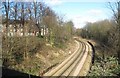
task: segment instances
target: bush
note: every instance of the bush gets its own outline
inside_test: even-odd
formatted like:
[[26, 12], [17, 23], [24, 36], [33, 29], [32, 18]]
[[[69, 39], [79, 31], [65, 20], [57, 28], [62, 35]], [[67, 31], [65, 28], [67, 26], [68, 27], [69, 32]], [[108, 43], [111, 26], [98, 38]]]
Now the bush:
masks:
[[23, 57], [31, 57], [29, 56], [33, 55], [39, 51], [44, 43], [43, 40], [37, 37], [34, 37], [31, 36], [27, 37], [5, 37], [7, 38], [3, 37], [2, 43], [3, 47], [2, 45], [3, 60], [3, 65], [6, 66], [15, 65], [13, 64], [21, 63], [25, 58]]
[[120, 75], [120, 65], [119, 65], [116, 57], [109, 57], [105, 58], [103, 61], [99, 61], [99, 62], [95, 60], [95, 62], [91, 69], [89, 74], [87, 75], [90, 76], [118, 76], [119, 73]]

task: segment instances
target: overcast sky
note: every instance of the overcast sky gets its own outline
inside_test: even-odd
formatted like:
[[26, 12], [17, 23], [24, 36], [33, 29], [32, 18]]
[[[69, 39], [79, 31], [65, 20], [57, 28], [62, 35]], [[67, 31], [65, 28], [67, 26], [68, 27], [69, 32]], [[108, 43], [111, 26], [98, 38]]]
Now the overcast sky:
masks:
[[[49, 6], [58, 14], [64, 16], [64, 19], [67, 20], [72, 20], [74, 24], [74, 25], [76, 28], [80, 28], [84, 26], [86, 23], [87, 22], [93, 22], [97, 21], [111, 18], [112, 16], [111, 10], [108, 8], [108, 4], [109, 0], [81, 0], [83, 1], [79, 0], [46, 0], [45, 3]], [[116, 0], [112, 0], [110, 1], [114, 1]]]

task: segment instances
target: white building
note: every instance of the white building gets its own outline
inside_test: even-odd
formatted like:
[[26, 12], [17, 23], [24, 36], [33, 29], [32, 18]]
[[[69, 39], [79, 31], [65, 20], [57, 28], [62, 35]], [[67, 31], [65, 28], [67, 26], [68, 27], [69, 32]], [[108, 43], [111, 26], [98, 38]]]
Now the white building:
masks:
[[[29, 26], [24, 26], [24, 29], [22, 26], [18, 25], [17, 24], [17, 29], [15, 28], [16, 27], [11, 24], [8, 26], [8, 29], [6, 29], [6, 25], [4, 24], [5, 25], [1, 26], [2, 30], [1, 30], [3, 34], [3, 35], [12, 36], [38, 36], [39, 35], [39, 28], [38, 30], [37, 26], [32, 25], [28, 27]], [[41, 29], [41, 33], [40, 34], [43, 36], [47, 34], [48, 32], [48, 27], [47, 29], [44, 25]], [[8, 32], [5, 31], [8, 30]]]

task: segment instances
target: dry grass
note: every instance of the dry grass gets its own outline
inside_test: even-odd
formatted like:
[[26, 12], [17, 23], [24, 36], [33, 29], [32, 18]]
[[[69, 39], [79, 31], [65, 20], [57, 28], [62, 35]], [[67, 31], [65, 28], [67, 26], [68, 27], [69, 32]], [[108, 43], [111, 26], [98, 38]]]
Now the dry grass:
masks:
[[[38, 76], [42, 74], [46, 71], [47, 71], [61, 62], [65, 59], [71, 54], [75, 51], [77, 45], [76, 44], [74, 41], [74, 40], [69, 41], [63, 45], [64, 48], [60, 48], [54, 47], [50, 45], [46, 42], [43, 40], [36, 37], [29, 37], [27, 38], [10, 38], [4, 39], [2, 49], [3, 47], [3, 52], [5, 59], [7, 58], [7, 61], [6, 63], [9, 68], [17, 70], [23, 72]], [[29, 55], [27, 59], [21, 60], [21, 56], [20, 58], [19, 53], [22, 55], [26, 49]], [[19, 58], [17, 60], [21, 61], [18, 63], [16, 62], [19, 62], [14, 60], [16, 60], [15, 58], [9, 59], [11, 57], [14, 57], [13, 53], [18, 54]], [[10, 54], [10, 56], [8, 59], [7, 56], [5, 55], [7, 55]], [[13, 61], [14, 63], [10, 62]], [[6, 52], [9, 51], [9, 53]]]

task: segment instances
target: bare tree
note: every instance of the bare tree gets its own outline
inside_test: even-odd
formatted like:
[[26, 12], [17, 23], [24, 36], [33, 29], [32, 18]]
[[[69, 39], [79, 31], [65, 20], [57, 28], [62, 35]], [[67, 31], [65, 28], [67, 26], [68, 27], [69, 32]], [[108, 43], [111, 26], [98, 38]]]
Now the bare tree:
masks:
[[17, 13], [18, 6], [16, 1], [14, 4], [14, 7], [12, 7], [14, 11], [12, 14], [13, 14], [14, 19], [15, 31], [16, 33], [17, 31], [17, 25], [16, 25], [18, 18], [17, 20], [18, 14], [17, 15], [18, 11]]
[[8, 31], [9, 19], [9, 11], [10, 7], [9, 0], [6, 2], [2, 2], [4, 6], [6, 14], [6, 19], [5, 17], [6, 25], [6, 34]]
[[[114, 17], [115, 17], [116, 27], [113, 28], [116, 28], [113, 30], [115, 31], [111, 33], [115, 35], [113, 35], [109, 38], [113, 41], [114, 45], [113, 47], [114, 47], [116, 52], [117, 52], [119, 64], [120, 64], [120, 1], [116, 2], [113, 6], [113, 4], [109, 2], [109, 6], [113, 13]], [[117, 7], [114, 7], [115, 6]], [[115, 37], [112, 37], [113, 36]]]

